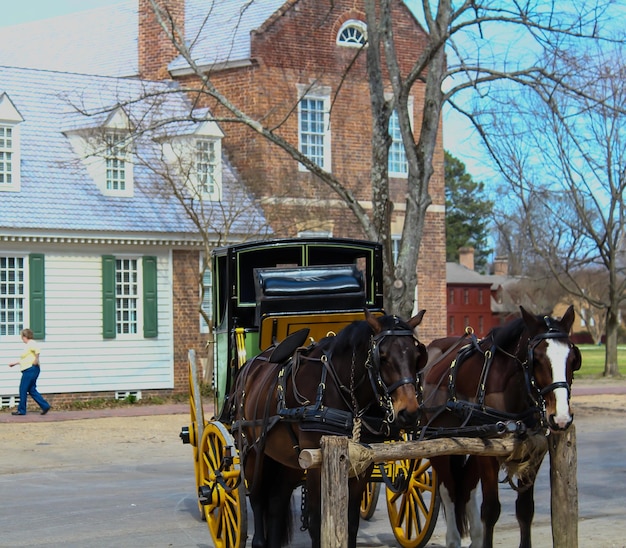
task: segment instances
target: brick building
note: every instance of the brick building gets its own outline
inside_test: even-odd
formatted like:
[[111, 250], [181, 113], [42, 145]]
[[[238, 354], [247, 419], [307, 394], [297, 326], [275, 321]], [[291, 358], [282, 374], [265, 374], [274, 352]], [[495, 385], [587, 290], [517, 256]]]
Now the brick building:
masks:
[[[214, 4], [209, 15], [191, 0], [167, 0], [166, 5], [189, 42], [193, 41], [192, 55], [212, 84], [240, 110], [268, 127], [275, 128], [278, 135], [306, 154], [351, 190], [366, 209], [371, 209], [371, 117], [365, 55], [358, 38], [366, 33], [364, 8], [362, 1], [268, 0], [251, 4], [245, 12], [240, 12], [242, 1], [228, 0]], [[242, 123], [228, 123], [228, 113], [216, 103], [207, 102], [206, 106], [217, 116], [224, 132], [223, 146], [231, 162], [263, 207], [264, 213], [276, 235], [288, 237], [309, 232], [344, 237], [364, 238], [361, 228], [343, 201], [313, 174], [305, 169], [287, 153]], [[426, 340], [445, 334], [445, 315], [436, 313], [445, 307], [445, 244], [443, 148], [440, 136], [430, 188], [433, 204], [428, 210], [423, 240], [428, 245], [421, 250], [418, 268], [418, 307], [429, 310], [419, 335]], [[163, 78], [165, 66], [170, 77], [191, 88], [198, 85], [196, 75], [171, 47], [154, 18], [148, 0], [139, 0], [139, 75], [146, 79]], [[424, 48], [424, 32], [405, 4], [399, 0], [393, 3], [392, 15], [401, 70], [406, 73]], [[391, 236], [399, 238], [402, 227], [407, 178], [396, 133], [389, 165], [395, 214]], [[424, 84], [416, 82], [410, 97], [414, 128], [419, 129]], [[203, 21], [204, 27], [199, 30], [197, 21]]]

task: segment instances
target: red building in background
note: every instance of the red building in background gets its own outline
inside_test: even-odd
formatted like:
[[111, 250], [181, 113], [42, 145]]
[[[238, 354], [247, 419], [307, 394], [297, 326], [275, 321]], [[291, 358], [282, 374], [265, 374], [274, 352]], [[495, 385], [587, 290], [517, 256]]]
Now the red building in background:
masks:
[[507, 262], [495, 260], [495, 275], [484, 275], [474, 271], [474, 248], [468, 247], [459, 249], [459, 263], [446, 262], [447, 298], [447, 336], [460, 336], [464, 334], [466, 327], [471, 327], [479, 338], [484, 336], [494, 327], [502, 324], [510, 314], [504, 305], [502, 297], [503, 287], [507, 280]]

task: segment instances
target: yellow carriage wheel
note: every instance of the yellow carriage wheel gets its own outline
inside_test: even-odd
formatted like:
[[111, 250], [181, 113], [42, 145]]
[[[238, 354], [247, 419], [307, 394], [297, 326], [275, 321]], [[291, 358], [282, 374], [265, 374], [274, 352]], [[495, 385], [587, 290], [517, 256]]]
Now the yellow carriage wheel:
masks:
[[380, 483], [376, 482], [368, 482], [361, 501], [360, 510], [360, 517], [365, 520], [370, 520], [374, 513], [377, 505], [380, 491]]
[[[190, 424], [187, 430], [187, 442], [192, 445], [193, 449], [194, 466], [196, 485], [197, 489], [201, 486], [200, 479], [200, 459], [199, 446], [205, 425], [203, 406], [201, 399], [200, 386], [197, 380], [197, 371], [195, 367], [195, 356], [189, 360], [189, 392], [190, 414]], [[200, 514], [203, 520], [206, 519], [202, 505], [198, 502]]]
[[388, 488], [386, 490], [387, 506], [390, 523], [395, 537], [399, 544], [405, 548], [422, 548], [427, 544], [434, 530], [439, 512], [440, 500], [438, 495], [436, 475], [428, 459], [424, 459], [396, 461], [393, 465], [394, 469], [393, 473], [394, 477], [402, 474], [408, 478], [407, 488], [397, 493]]
[[245, 548], [247, 534], [247, 509], [245, 484], [240, 465], [240, 458], [232, 436], [221, 422], [209, 422], [205, 426], [199, 450], [200, 457], [199, 462], [200, 473], [199, 498], [203, 508], [205, 518], [216, 548]]

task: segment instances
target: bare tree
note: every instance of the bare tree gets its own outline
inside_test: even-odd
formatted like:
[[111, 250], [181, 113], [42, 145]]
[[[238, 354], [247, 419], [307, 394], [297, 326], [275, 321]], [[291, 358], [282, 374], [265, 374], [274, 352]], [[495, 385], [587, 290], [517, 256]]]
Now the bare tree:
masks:
[[[494, 153], [515, 197], [529, 243], [562, 287], [587, 315], [593, 310], [602, 311], [603, 319], [595, 321], [596, 327], [604, 326], [606, 331], [606, 358], [604, 374], [608, 376], [618, 375], [617, 348], [620, 308], [626, 299], [626, 270], [623, 260], [626, 214], [624, 195], [626, 187], [626, 67], [620, 49], [608, 48], [611, 53], [599, 51], [579, 55], [558, 53], [552, 56], [547, 64], [552, 72], [560, 75], [559, 81], [543, 82], [522, 94], [496, 117], [498, 121], [484, 126]], [[599, 333], [592, 333], [595, 340], [599, 340]]]
[[[572, 41], [598, 37], [605, 14], [604, 0], [559, 9], [561, 2], [478, 1], [474, 0], [423, 2], [414, 8], [425, 32], [424, 43], [411, 45], [402, 42], [392, 14], [400, 5], [400, 0], [364, 0], [368, 42], [365, 51], [371, 103], [372, 127], [371, 214], [362, 206], [347, 181], [338, 180], [333, 174], [321, 168], [299, 151], [297, 144], [284, 138], [277, 128], [264, 125], [261, 120], [238, 108], [234, 100], [221, 92], [212, 82], [211, 75], [196, 64], [190, 50], [197, 37], [183, 35], [169, 10], [166, 0], [150, 0], [156, 16], [165, 32], [197, 76], [198, 85], [189, 84], [187, 93], [208, 95], [229, 113], [228, 121], [243, 124], [285, 151], [309, 170], [345, 203], [369, 239], [382, 242], [385, 250], [384, 282], [385, 306], [388, 311], [406, 315], [413, 309], [416, 268], [428, 208], [432, 202], [428, 187], [434, 171], [433, 161], [440, 136], [442, 106], [447, 102], [464, 114], [473, 115], [464, 106], [466, 97], [471, 94], [486, 95], [494, 82], [504, 80], [512, 83], [511, 94], [518, 93], [516, 88], [548, 81], [558, 81], [559, 75], [548, 71], [531, 57], [511, 63], [507, 55], [523, 35], [532, 41], [538, 49], [553, 47], [566, 38]], [[404, 220], [398, 260], [392, 261], [391, 221], [393, 212], [387, 164], [390, 144], [389, 121], [394, 110], [397, 114], [408, 164]], [[423, 99], [418, 106], [418, 124], [413, 128], [409, 108], [409, 98], [416, 84], [423, 88]], [[400, 68], [398, 50], [414, 47], [414, 62], [408, 71]], [[504, 37], [499, 51], [492, 47], [494, 33]], [[328, 0], [328, 10], [332, 9], [334, 2]], [[207, 2], [207, 14], [211, 9], [211, 2]]]

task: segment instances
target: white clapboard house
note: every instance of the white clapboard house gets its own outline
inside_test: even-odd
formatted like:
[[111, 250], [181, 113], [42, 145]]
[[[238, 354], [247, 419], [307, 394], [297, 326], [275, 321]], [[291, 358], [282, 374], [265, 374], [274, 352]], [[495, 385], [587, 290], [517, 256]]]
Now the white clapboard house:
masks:
[[[22, 327], [31, 327], [42, 348], [39, 390], [54, 402], [84, 396], [137, 394], [148, 391], [174, 391], [188, 388], [186, 355], [190, 346], [202, 351], [204, 330], [199, 312], [202, 256], [204, 249], [199, 231], [172, 192], [168, 181], [175, 181], [211, 215], [214, 231], [225, 234], [218, 222], [228, 202], [246, 203], [247, 197], [221, 152], [222, 130], [199, 110], [195, 123], [158, 124], [190, 111], [190, 105], [175, 84], [0, 66], [0, 365], [0, 405], [15, 405], [20, 377], [19, 367], [9, 368], [8, 363], [18, 358], [23, 347], [19, 334]], [[233, 240], [243, 236], [250, 226], [262, 226], [265, 222], [251, 202], [235, 219], [224, 219]]]

